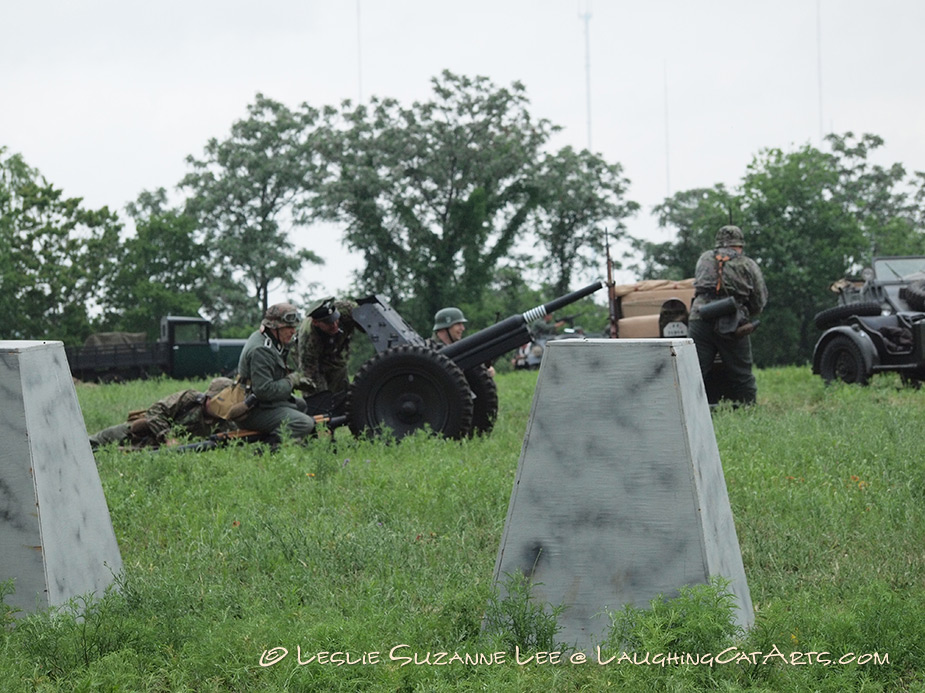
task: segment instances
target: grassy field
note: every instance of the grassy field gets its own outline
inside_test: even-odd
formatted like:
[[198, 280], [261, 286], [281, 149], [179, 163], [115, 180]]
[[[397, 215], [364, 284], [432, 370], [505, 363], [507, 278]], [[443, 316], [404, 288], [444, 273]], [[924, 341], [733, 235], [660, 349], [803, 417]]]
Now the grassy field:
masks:
[[[892, 376], [879, 376], [870, 387], [825, 386], [804, 367], [759, 371], [759, 406], [748, 410], [718, 409], [713, 419], [754, 608], [755, 627], [743, 634], [730, 625], [727, 595], [720, 584], [692, 588], [672, 600], [614, 614], [610, 654], [629, 653], [605, 663], [532, 656], [556, 647], [553, 606], [530, 602], [528, 586], [511, 584], [512, 598], [500, 602], [492, 592], [491, 578], [535, 384], [534, 372], [499, 375], [500, 420], [489, 438], [452, 443], [422, 436], [392, 444], [355, 441], [345, 431], [304, 448], [287, 443], [276, 453], [258, 455], [253, 445], [196, 453], [102, 451], [96, 458], [125, 567], [116, 590], [97, 601], [74, 603], [84, 616], [77, 620], [66, 612], [22, 617], [0, 611], [0, 691], [600, 691], [898, 691], [925, 691], [925, 393], [902, 388]], [[125, 412], [182, 387], [173, 380], [77, 388], [89, 430], [118, 422]], [[701, 661], [676, 661], [669, 654], [703, 654]], [[481, 623], [486, 610], [498, 629], [483, 633]]]

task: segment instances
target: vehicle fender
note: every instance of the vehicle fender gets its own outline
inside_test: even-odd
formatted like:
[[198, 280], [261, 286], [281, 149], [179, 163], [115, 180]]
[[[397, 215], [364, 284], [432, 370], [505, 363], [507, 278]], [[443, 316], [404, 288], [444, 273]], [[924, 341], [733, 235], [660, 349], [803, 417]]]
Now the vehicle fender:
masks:
[[865, 367], [868, 373], [881, 362], [876, 347], [870, 337], [865, 332], [849, 325], [839, 325], [826, 330], [818, 340], [814, 348], [812, 364], [812, 371], [815, 375], [820, 373], [821, 356], [827, 344], [837, 335], [844, 335], [851, 339], [858, 347], [863, 358]]

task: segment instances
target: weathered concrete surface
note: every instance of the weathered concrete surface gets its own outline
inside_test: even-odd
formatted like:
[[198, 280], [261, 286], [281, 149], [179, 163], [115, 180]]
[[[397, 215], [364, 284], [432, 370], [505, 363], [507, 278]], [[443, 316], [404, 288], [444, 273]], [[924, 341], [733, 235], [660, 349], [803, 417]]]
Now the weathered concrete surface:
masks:
[[66, 603], [70, 598], [92, 592], [101, 594], [122, 568], [121, 558], [62, 343], [58, 342], [24, 341], [0, 341], [0, 484], [0, 582], [13, 578], [15, 591], [5, 602], [26, 612]]
[[596, 339], [547, 342], [493, 578], [503, 587], [505, 574], [521, 571], [535, 581], [533, 595], [545, 603], [568, 606], [560, 619], [559, 640], [589, 651], [603, 640], [610, 623], [604, 611], [619, 611], [626, 602], [644, 608], [657, 596], [675, 597], [680, 586], [705, 583], [716, 574], [727, 578], [738, 603], [737, 621], [748, 628], [753, 622], [752, 607], [711, 418], [693, 342], [689, 339], [617, 340]]

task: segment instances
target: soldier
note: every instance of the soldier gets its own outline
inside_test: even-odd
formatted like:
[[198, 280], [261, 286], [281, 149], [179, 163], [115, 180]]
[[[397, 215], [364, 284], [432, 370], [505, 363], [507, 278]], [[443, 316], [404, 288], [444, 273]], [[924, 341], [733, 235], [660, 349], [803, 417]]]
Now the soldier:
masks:
[[[460, 340], [465, 332], [467, 320], [461, 310], [456, 307], [448, 307], [438, 310], [434, 317], [433, 336], [426, 341], [427, 345], [434, 349], [439, 349], [444, 346], [452, 344]], [[489, 364], [483, 366], [492, 378], [495, 374], [495, 369]]]
[[301, 374], [288, 368], [289, 346], [300, 323], [300, 317], [296, 308], [290, 303], [279, 303], [268, 307], [258, 331], [251, 334], [243, 347], [238, 366], [239, 377], [256, 400], [256, 404], [237, 420], [239, 427], [270, 434], [271, 443], [278, 443], [280, 426], [286, 426], [294, 439], [303, 439], [314, 431], [316, 421], [305, 413], [305, 402], [300, 398], [295, 398], [292, 393], [295, 386], [301, 379]]
[[316, 301], [310, 308], [300, 328], [298, 340], [298, 360], [303, 380], [298, 384], [304, 395], [309, 396], [324, 392], [344, 396], [349, 385], [347, 366], [351, 340], [357, 325], [351, 314], [357, 303], [347, 300], [336, 300], [333, 296]]
[[172, 394], [156, 402], [144, 411], [132, 412], [126, 422], [102, 430], [89, 437], [91, 448], [95, 449], [110, 443], [128, 443], [133, 448], [156, 447], [167, 443], [171, 432], [178, 431], [194, 438], [205, 438], [215, 433], [236, 429], [234, 423], [212, 416], [208, 405], [212, 398], [233, 382], [227, 378], [214, 378], [205, 394], [194, 389], [186, 389]]
[[[752, 372], [752, 352], [749, 334], [757, 324], [754, 320], [767, 304], [768, 293], [761, 271], [757, 264], [744, 254], [744, 236], [740, 227], [728, 225], [720, 228], [716, 235], [714, 249], [703, 252], [696, 265], [694, 282], [695, 294], [689, 318], [689, 333], [695, 344], [702, 373], [705, 377], [711, 371], [716, 354], [720, 356], [724, 366], [718, 373], [714, 371], [711, 377], [721, 377], [724, 381], [718, 385], [730, 394], [730, 399], [738, 403], [751, 404], [755, 403], [757, 390], [755, 378]], [[709, 305], [728, 298], [729, 312], [709, 319], [700, 314]], [[715, 304], [707, 313], [715, 313], [720, 306]]]
[[461, 310], [456, 307], [448, 307], [438, 310], [434, 317], [433, 335], [429, 342], [430, 346], [437, 348], [457, 342], [461, 339], [468, 321]]

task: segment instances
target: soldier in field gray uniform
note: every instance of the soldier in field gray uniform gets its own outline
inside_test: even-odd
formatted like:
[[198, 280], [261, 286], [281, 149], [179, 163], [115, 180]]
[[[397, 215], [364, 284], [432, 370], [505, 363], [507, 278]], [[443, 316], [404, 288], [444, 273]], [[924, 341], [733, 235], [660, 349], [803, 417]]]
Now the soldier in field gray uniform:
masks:
[[[696, 265], [694, 281], [695, 295], [690, 314], [689, 333], [696, 346], [702, 374], [707, 375], [710, 371], [717, 353], [724, 364], [719, 376], [726, 380], [719, 386], [736, 403], [749, 404], [755, 403], [757, 389], [752, 367], [752, 353], [749, 333], [754, 330], [755, 318], [763, 311], [768, 299], [767, 288], [759, 266], [744, 254], [744, 236], [740, 227], [729, 225], [721, 227], [716, 235], [714, 249], [703, 252]], [[703, 318], [699, 312], [711, 303], [732, 297], [733, 306], [728, 314], [709, 320]], [[711, 377], [718, 376], [715, 370]]]
[[288, 303], [279, 303], [268, 307], [258, 331], [251, 334], [243, 347], [238, 366], [238, 375], [256, 399], [256, 404], [236, 422], [241, 429], [248, 429], [271, 434], [271, 444], [278, 442], [280, 426], [285, 426], [294, 439], [303, 439], [314, 431], [316, 421], [305, 413], [305, 400], [293, 397], [293, 389], [301, 378], [301, 374], [288, 368], [289, 346], [300, 323], [300, 317], [296, 308]]

